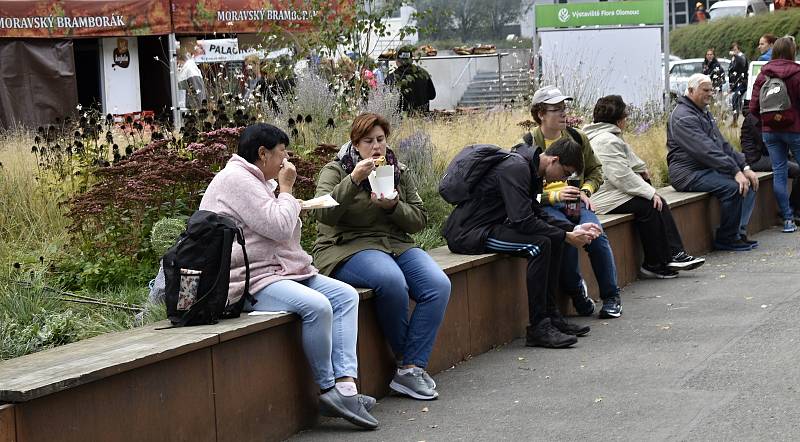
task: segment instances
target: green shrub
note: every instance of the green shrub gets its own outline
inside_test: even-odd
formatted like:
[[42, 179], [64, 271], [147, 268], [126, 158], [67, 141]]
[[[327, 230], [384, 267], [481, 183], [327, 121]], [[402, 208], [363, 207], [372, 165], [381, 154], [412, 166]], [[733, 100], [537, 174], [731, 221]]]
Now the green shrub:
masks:
[[181, 218], [162, 218], [154, 224], [151, 233], [150, 240], [152, 249], [157, 256], [163, 256], [166, 251], [174, 244], [180, 235], [186, 229], [187, 223], [185, 219]]
[[800, 9], [780, 10], [770, 14], [766, 14], [749, 17], [732, 17], [710, 22], [686, 26], [672, 31], [670, 38], [670, 47], [672, 53], [683, 58], [694, 58], [703, 57], [709, 47], [715, 48], [718, 57], [726, 57], [732, 41], [739, 41], [742, 50], [747, 56], [749, 60], [755, 60], [760, 54], [757, 49], [757, 44], [760, 37], [768, 32], [778, 36], [791, 35], [796, 38], [800, 36]]

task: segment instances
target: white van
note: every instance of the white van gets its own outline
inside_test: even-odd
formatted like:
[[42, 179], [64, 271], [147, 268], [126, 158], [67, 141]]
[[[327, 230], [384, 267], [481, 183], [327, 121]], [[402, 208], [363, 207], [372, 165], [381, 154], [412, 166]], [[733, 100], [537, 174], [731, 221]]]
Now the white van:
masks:
[[770, 12], [770, 5], [773, 0], [720, 0], [709, 7], [708, 11], [711, 20], [734, 16], [739, 16], [741, 17]]

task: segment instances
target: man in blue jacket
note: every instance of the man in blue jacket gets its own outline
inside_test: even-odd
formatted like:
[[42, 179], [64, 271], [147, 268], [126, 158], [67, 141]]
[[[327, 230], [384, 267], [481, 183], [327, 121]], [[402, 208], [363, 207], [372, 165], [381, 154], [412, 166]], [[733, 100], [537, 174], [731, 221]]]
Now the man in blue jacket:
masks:
[[685, 96], [679, 98], [677, 106], [670, 115], [667, 128], [667, 159], [671, 183], [677, 191], [710, 192], [719, 199], [721, 206], [721, 220], [714, 239], [714, 247], [719, 250], [745, 251], [757, 247], [757, 242], [746, 239], [746, 230], [754, 205], [759, 182], [757, 176], [746, 162], [744, 155], [735, 151], [722, 135], [713, 117], [707, 107], [713, 98], [713, 88], [711, 80], [707, 75], [695, 74], [689, 78]]

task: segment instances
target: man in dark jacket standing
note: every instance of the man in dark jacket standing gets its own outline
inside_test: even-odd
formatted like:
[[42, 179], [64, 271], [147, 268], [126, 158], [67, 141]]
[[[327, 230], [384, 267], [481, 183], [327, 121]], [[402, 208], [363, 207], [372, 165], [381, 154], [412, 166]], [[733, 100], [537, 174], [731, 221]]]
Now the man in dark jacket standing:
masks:
[[730, 85], [732, 110], [733, 115], [732, 124], [735, 127], [738, 123], [738, 118], [741, 108], [742, 97], [745, 93], [747, 88], [748, 72], [747, 73], [748, 62], [746, 57], [741, 51], [738, 42], [732, 42], [730, 54], [732, 58], [728, 73], [729, 85]]
[[678, 103], [668, 119], [667, 137], [669, 177], [674, 188], [679, 191], [710, 192], [719, 199], [721, 206], [721, 220], [714, 239], [714, 247], [719, 250], [745, 251], [757, 247], [757, 242], [747, 240], [746, 230], [755, 202], [755, 195], [759, 182], [756, 175], [745, 161], [744, 155], [735, 151], [722, 135], [707, 107], [713, 98], [713, 86], [710, 78], [703, 74], [694, 74], [689, 78], [685, 95], [679, 98]]
[[575, 336], [584, 336], [591, 328], [567, 323], [558, 311], [554, 299], [558, 283], [562, 249], [566, 243], [578, 248], [588, 244], [602, 232], [598, 225], [589, 223], [578, 225], [552, 218], [546, 213], [537, 200], [542, 191], [542, 180], [562, 180], [575, 171], [584, 168], [581, 147], [571, 139], [565, 138], [556, 142], [544, 153], [539, 149], [533, 150], [526, 144], [518, 145], [513, 153], [489, 170], [472, 193], [479, 196], [458, 205], [447, 220], [443, 232], [451, 251], [455, 253], [474, 254], [490, 252], [506, 253], [526, 257], [528, 261], [526, 280], [529, 309], [529, 324], [526, 336], [526, 345], [559, 348], [569, 347], [578, 341]]
[[436, 97], [436, 91], [429, 73], [423, 68], [413, 63], [413, 54], [414, 48], [410, 46], [404, 46], [399, 49], [397, 55], [397, 68], [386, 77], [385, 83], [397, 87], [401, 95], [401, 110], [411, 112], [429, 112], [429, 102]]

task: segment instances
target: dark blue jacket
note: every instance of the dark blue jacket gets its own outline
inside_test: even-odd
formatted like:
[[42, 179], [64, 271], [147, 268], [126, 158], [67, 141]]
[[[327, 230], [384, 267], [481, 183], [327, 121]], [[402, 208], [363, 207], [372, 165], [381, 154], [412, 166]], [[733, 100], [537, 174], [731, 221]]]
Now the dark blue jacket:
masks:
[[724, 175], [729, 175], [732, 179], [746, 164], [744, 155], [735, 151], [722, 135], [713, 117], [707, 109], [701, 109], [685, 96], [678, 98], [678, 104], [671, 114], [667, 124], [667, 159], [670, 181], [675, 189], [680, 190], [686, 186], [696, 172], [712, 169]]

